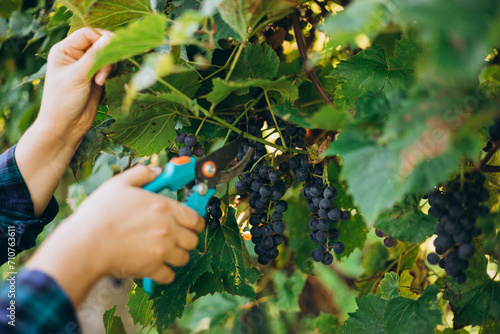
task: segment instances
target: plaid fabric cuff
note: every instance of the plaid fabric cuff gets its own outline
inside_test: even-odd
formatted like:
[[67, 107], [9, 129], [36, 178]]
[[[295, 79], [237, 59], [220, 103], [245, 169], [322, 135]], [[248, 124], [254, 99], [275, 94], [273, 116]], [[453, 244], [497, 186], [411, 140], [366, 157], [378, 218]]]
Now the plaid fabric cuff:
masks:
[[[75, 334], [81, 332], [74, 308], [64, 291], [60, 287], [53, 278], [40, 271], [32, 270], [21, 270], [18, 274], [10, 277], [0, 288], [0, 333], [20, 333], [27, 334], [49, 333], [60, 334], [58, 333]], [[9, 298], [9, 292], [12, 282], [15, 282], [15, 298]], [[12, 300], [15, 301], [14, 311], [12, 311]], [[13, 313], [16, 317], [11, 317]], [[14, 318], [15, 322], [11, 322]], [[14, 278], [14, 280], [8, 280]]]
[[[0, 157], [0, 249], [7, 250], [8, 226], [15, 226], [15, 246], [16, 254], [24, 250], [34, 247], [37, 236], [43, 230], [44, 226], [54, 219], [60, 209], [55, 198], [52, 197], [46, 209], [40, 218], [35, 218], [33, 206], [29, 191], [16, 164], [14, 154], [15, 146], [4, 152]], [[6, 252], [0, 252], [0, 264], [2, 264], [7, 260], [7, 256]]]

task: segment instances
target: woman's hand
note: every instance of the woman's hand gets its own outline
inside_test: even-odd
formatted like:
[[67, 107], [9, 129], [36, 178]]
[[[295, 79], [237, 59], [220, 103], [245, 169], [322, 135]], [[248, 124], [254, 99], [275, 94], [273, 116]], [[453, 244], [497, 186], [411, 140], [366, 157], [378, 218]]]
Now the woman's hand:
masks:
[[81, 28], [53, 46], [49, 53], [47, 65], [47, 72], [45, 80], [41, 108], [38, 121], [42, 121], [54, 128], [56, 133], [63, 136], [83, 137], [90, 128], [94, 120], [99, 103], [105, 81], [112, 70], [111, 65], [102, 69], [91, 79], [86, 78], [94, 61], [96, 53], [109, 43], [114, 33], [103, 30], [92, 30], [88, 28]]
[[111, 70], [111, 66], [101, 69], [92, 80], [87, 80], [87, 74], [94, 61], [96, 52], [104, 47], [112, 37], [112, 33], [104, 30], [94, 31], [89, 28], [83, 28], [76, 31], [60, 42], [53, 46], [49, 54], [47, 72], [45, 81], [41, 107], [37, 120], [25, 133], [16, 147], [15, 155], [17, 164], [30, 192], [34, 208], [34, 213], [37, 218], [42, 215], [67, 167], [85, 134], [92, 125], [96, 114], [105, 80]]
[[28, 268], [41, 270], [55, 279], [67, 293], [75, 305], [79, 305], [84, 299], [90, 289], [98, 279], [104, 276], [125, 277], [149, 277], [160, 283], [171, 283], [176, 275], [165, 263], [175, 266], [184, 266], [189, 260], [188, 252], [198, 246], [198, 235], [205, 226], [204, 220], [193, 210], [173, 200], [139, 188], [152, 180], [159, 174], [142, 165], [133, 168], [109, 180], [80, 205], [77, 211], [52, 233], [40, 247], [27, 264]]

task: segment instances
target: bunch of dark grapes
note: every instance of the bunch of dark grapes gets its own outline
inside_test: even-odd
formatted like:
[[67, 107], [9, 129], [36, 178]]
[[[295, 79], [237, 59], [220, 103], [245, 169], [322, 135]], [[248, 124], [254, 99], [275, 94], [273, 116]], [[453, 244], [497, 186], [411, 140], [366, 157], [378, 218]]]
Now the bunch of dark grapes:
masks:
[[397, 240], [385, 235], [381, 230], [375, 229], [375, 233], [377, 237], [382, 238], [384, 238], [384, 242], [383, 240], [384, 245], [388, 248], [392, 248], [396, 244]]
[[499, 117], [497, 118], [496, 118], [493, 125], [489, 127], [488, 131], [490, 138], [490, 139], [487, 143], [487, 144], [483, 149], [483, 151], [488, 152], [493, 146], [493, 142], [496, 142], [500, 140], [500, 117]]
[[489, 191], [484, 187], [485, 176], [479, 172], [465, 173], [463, 180], [458, 177], [427, 195], [430, 205], [429, 214], [439, 219], [435, 232], [437, 236], [434, 242], [435, 253], [430, 253], [426, 258], [431, 265], [439, 264], [440, 267], [445, 269], [446, 273], [453, 278], [456, 283], [461, 284], [465, 282], [467, 277], [463, 271], [469, 267], [469, 260], [473, 255], [475, 250], [471, 240], [481, 234], [481, 229], [475, 226], [478, 217], [489, 213], [489, 208], [480, 204], [489, 199]]
[[255, 245], [254, 249], [258, 257], [258, 262], [263, 265], [267, 264], [270, 260], [275, 259], [279, 256], [279, 251], [277, 247], [283, 242], [283, 238], [282, 234], [286, 227], [283, 221], [283, 214], [288, 208], [288, 203], [281, 199], [287, 190], [282, 178], [281, 172], [266, 165], [262, 165], [258, 163], [253, 169], [241, 175], [241, 179], [235, 183], [235, 189], [239, 192], [246, 192], [250, 194], [249, 206], [254, 210], [249, 220], [251, 226], [252, 241]]
[[307, 207], [313, 217], [309, 220], [310, 236], [311, 242], [320, 243], [319, 247], [314, 249], [311, 255], [313, 260], [328, 265], [333, 262], [333, 257], [331, 253], [331, 248], [337, 254], [343, 253], [345, 249], [345, 245], [341, 242], [335, 242], [339, 237], [339, 232], [335, 225], [341, 221], [346, 221], [350, 219], [350, 213], [336, 208], [333, 203], [337, 195], [337, 188], [325, 185], [322, 176], [324, 167], [320, 164], [314, 167], [308, 162], [306, 157], [298, 155], [296, 160], [290, 159], [289, 164], [292, 168], [296, 179], [299, 181], [305, 181], [302, 191], [302, 195], [307, 201]]
[[208, 204], [207, 207], [207, 212], [205, 216], [205, 220], [206, 224], [210, 229], [215, 230], [219, 227], [220, 227], [220, 220], [222, 216], [222, 211], [220, 207], [221, 205], [221, 201], [219, 198], [214, 196], [210, 199]]
[[196, 136], [191, 134], [187, 135], [183, 132], [176, 135], [176, 141], [180, 144], [185, 144], [184, 146], [180, 147], [179, 152], [179, 156], [191, 156], [193, 155], [197, 157], [202, 157], [205, 153], [204, 149], [198, 142]]

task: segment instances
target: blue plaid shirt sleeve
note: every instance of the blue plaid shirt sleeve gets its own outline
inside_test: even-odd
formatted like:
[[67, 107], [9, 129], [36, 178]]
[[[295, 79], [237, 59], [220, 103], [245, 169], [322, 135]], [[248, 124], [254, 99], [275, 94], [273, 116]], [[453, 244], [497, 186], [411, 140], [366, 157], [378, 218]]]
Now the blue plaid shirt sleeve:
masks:
[[[81, 333], [74, 308], [65, 293], [51, 277], [39, 271], [27, 270], [22, 270], [18, 273], [12, 275], [0, 288], [0, 333], [46, 334], [73, 333]], [[35, 246], [35, 240], [46, 224], [54, 219], [59, 209], [57, 202], [53, 196], [41, 218], [35, 218], [33, 205], [29, 191], [17, 166], [14, 154], [15, 146], [0, 155], [0, 265], [8, 260], [8, 247], [15, 249], [15, 254]], [[15, 245], [8, 239], [8, 234], [14, 227], [15, 233]]]
[[[54, 219], [58, 212], [59, 208], [57, 201], [52, 197], [46, 209], [40, 218], [35, 218], [33, 205], [29, 191], [19, 170], [16, 163], [14, 154], [15, 150], [15, 146], [0, 155], [0, 250], [6, 250], [7, 246], [8, 226], [14, 226], [16, 238], [15, 250], [16, 254], [24, 250], [34, 247], [37, 235], [43, 230], [44, 226]], [[0, 251], [0, 265], [7, 261], [7, 251]]]
[[75, 334], [81, 332], [76, 316], [75, 309], [63, 291], [55, 281], [49, 276], [39, 271], [33, 270], [23, 270], [15, 275], [11, 276], [7, 279], [7, 283], [0, 287], [0, 333], [25, 334]]

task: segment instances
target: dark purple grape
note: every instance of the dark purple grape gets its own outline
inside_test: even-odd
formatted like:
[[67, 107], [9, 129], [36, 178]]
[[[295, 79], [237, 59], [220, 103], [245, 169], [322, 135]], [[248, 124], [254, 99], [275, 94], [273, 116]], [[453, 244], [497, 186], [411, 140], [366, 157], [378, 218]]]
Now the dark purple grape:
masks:
[[319, 231], [316, 232], [316, 239], [319, 241], [326, 241], [326, 240], [328, 236], [327, 232], [319, 230]]
[[320, 261], [325, 265], [330, 265], [333, 261], [333, 257], [330, 253], [326, 252], [327, 253], [324, 253], [323, 259]]
[[329, 228], [329, 221], [326, 219], [319, 219], [317, 225], [318, 230], [327, 232]]
[[381, 237], [379, 238], [385, 237], [384, 233], [380, 230], [379, 229], [375, 229], [375, 233], [377, 237]]
[[[329, 200], [325, 198], [324, 198], [320, 201], [319, 205], [320, 209], [327, 210], [327, 211], [333, 208], [333, 206]], [[327, 214], [328, 216], [328, 213]]]
[[337, 229], [333, 228], [329, 230], [328, 233], [329, 240], [332, 242], [338, 239], [339, 237], [339, 231]]
[[287, 202], [283, 200], [280, 200], [276, 202], [275, 206], [275, 210], [276, 212], [281, 213], [285, 212], [288, 208], [288, 204]]
[[265, 265], [269, 263], [269, 258], [265, 255], [259, 255], [258, 257], [258, 261], [261, 265]]
[[392, 248], [395, 244], [396, 243], [395, 240], [389, 237], [386, 237], [384, 240], [384, 245], [388, 248]]
[[342, 211], [341, 214], [341, 220], [346, 221], [350, 219], [351, 215], [349, 211]]
[[458, 258], [464, 260], [469, 260], [473, 255], [475, 251], [473, 246], [470, 244], [463, 244], [459, 247], [458, 252]]
[[273, 240], [275, 246], [277, 246], [283, 243], [284, 239], [283, 241], [283, 236], [280, 234], [276, 234], [272, 236]]
[[336, 242], [333, 247], [333, 249], [336, 254], [340, 254], [344, 252], [345, 248], [345, 245], [341, 242]]
[[258, 244], [254, 246], [254, 250], [257, 255], [262, 255], [266, 253], [266, 250], [259, 244]]
[[278, 234], [282, 234], [284, 232], [285, 228], [285, 224], [281, 221], [277, 221], [273, 224], [272, 228], [274, 232], [274, 233]]
[[192, 155], [192, 151], [190, 147], [186, 146], [184, 146], [179, 149], [179, 156], [188, 156], [188, 157]]
[[324, 254], [321, 250], [322, 249], [317, 248], [312, 251], [311, 256], [314, 261], [318, 262], [322, 261], [323, 257], [323, 253]]
[[248, 186], [247, 183], [241, 180], [237, 180], [235, 184], [235, 190], [238, 192], [246, 192], [248, 190]]
[[328, 218], [333, 221], [338, 221], [341, 217], [341, 211], [339, 209], [335, 208], [328, 212]]
[[276, 182], [280, 180], [280, 173], [277, 171], [271, 171], [269, 174], [269, 180], [272, 182]]
[[184, 141], [185, 145], [191, 148], [195, 146], [197, 143], [197, 138], [193, 135], [191, 134], [186, 136]]
[[272, 238], [270, 237], [263, 237], [262, 241], [261, 242], [262, 247], [267, 250], [267, 249], [271, 249], [274, 245], [274, 242]]
[[438, 255], [435, 253], [429, 253], [427, 257], [427, 261], [432, 265], [436, 265], [438, 264], [440, 259]]
[[262, 235], [262, 231], [261, 226], [253, 226], [250, 230], [252, 236], [255, 237], [261, 237]]
[[176, 137], [176, 141], [181, 144], [184, 144], [186, 136], [186, 133], [182, 132], [180, 133], [178, 133]]
[[274, 212], [273, 213], [271, 217], [274, 221], [277, 221], [282, 220], [283, 216], [283, 214], [282, 213]]
[[197, 157], [202, 157], [205, 153], [204, 149], [202, 147], [198, 147], [194, 149], [193, 154]]
[[279, 256], [279, 250], [275, 247], [274, 247], [269, 250], [266, 251], [266, 255], [270, 260], [275, 259]]
[[326, 190], [323, 191], [323, 195], [326, 199], [331, 200], [335, 199], [335, 198], [337, 195], [337, 189], [334, 187], [330, 186], [324, 189]]

